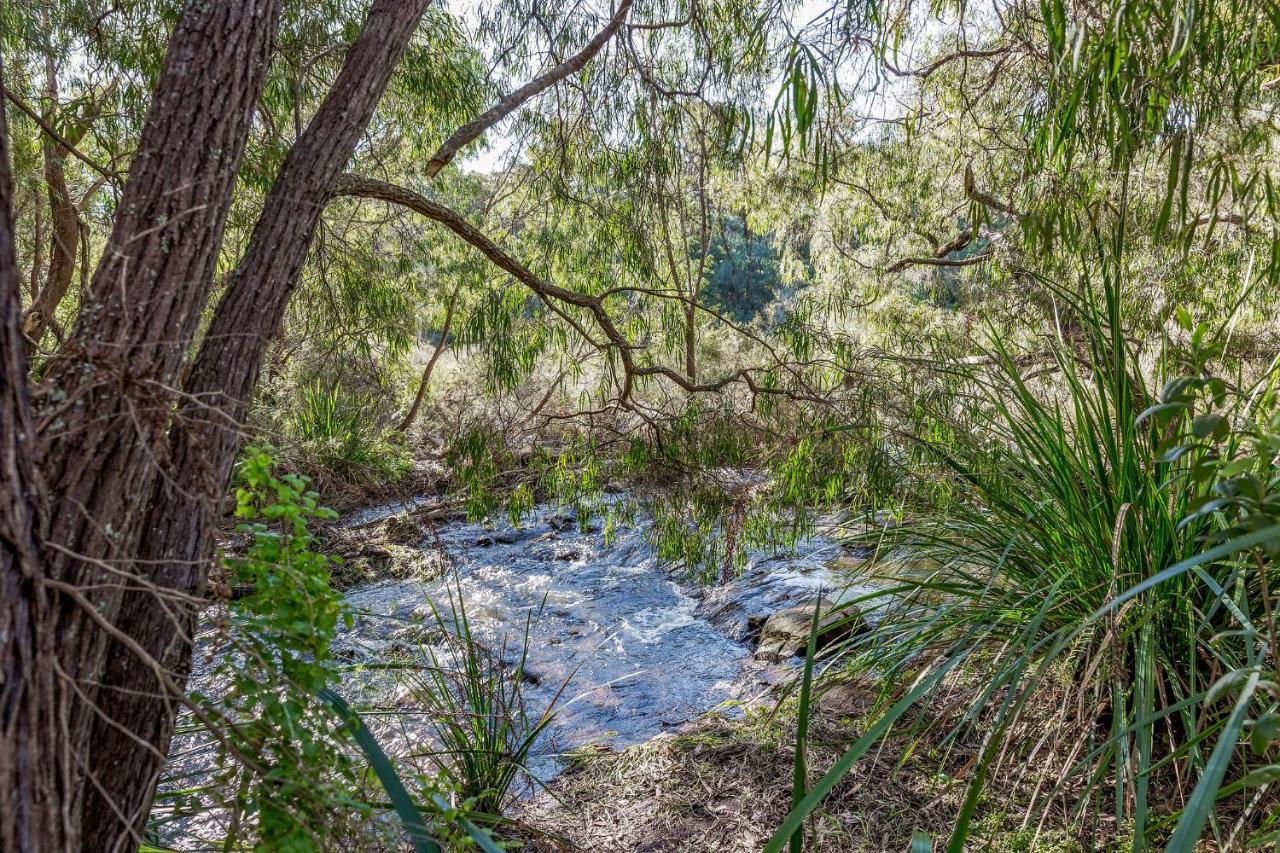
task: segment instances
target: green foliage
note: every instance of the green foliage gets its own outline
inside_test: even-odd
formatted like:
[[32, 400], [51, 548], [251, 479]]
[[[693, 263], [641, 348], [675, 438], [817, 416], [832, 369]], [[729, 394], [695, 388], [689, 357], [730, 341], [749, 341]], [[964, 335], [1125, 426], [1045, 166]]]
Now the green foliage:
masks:
[[406, 450], [389, 432], [369, 416], [378, 406], [371, 394], [350, 393], [337, 384], [326, 386], [317, 379], [300, 389], [297, 408], [290, 412], [285, 423], [285, 437], [297, 447], [301, 464], [310, 468], [327, 483], [333, 480], [350, 484], [376, 483], [393, 481], [408, 471], [412, 465]]
[[[502, 435], [490, 425], [481, 423], [465, 429], [450, 445], [446, 454], [446, 461], [454, 475], [453, 491], [462, 495], [468, 518], [474, 521], [486, 519], [499, 505], [498, 489], [501, 476], [513, 462]], [[527, 503], [527, 496], [523, 492], [517, 499], [517, 506]]]
[[[351, 736], [365, 754], [371, 767], [384, 787], [416, 853], [440, 853], [441, 847], [431, 836], [431, 830], [397, 770], [360, 717], [342, 698], [330, 689], [320, 691], [319, 697], [343, 719]], [[430, 804], [441, 813], [436, 833], [447, 845], [448, 850], [468, 849], [472, 843], [488, 853], [496, 853], [501, 849], [487, 832], [474, 824], [464, 809], [450, 805], [433, 786], [428, 797]]]
[[747, 230], [742, 218], [722, 216], [717, 219], [717, 232], [709, 247], [709, 263], [702, 295], [708, 304], [725, 313], [738, 323], [747, 323], [761, 315], [767, 305], [777, 296], [782, 284], [777, 254], [765, 235], [754, 234]]
[[430, 723], [438, 745], [430, 757], [470, 811], [496, 819], [507, 804], [512, 788], [527, 767], [530, 751], [553, 718], [558, 698], [568, 682], [561, 686], [551, 704], [534, 718], [527, 712], [523, 697], [530, 626], [536, 614], [529, 613], [515, 662], [506, 659], [514, 651], [505, 636], [497, 648], [489, 648], [474, 636], [459, 586], [450, 594], [447, 612], [432, 605], [432, 614], [448, 645], [444, 653], [431, 649], [432, 663], [409, 686], [430, 712]]
[[[963, 848], [986, 776], [998, 754], [1028, 749], [1013, 725], [1032, 698], [1069, 672], [1074, 692], [1109, 710], [1109, 732], [1070, 768], [1100, 802], [1110, 801], [1118, 822], [1132, 822], [1135, 849], [1148, 849], [1160, 836], [1160, 816], [1151, 812], [1149, 790], [1177, 764], [1201, 779], [1172, 842], [1188, 845], [1198, 839], [1223, 774], [1242, 757], [1233, 749], [1258, 683], [1259, 653], [1271, 632], [1252, 621], [1261, 610], [1271, 626], [1268, 585], [1275, 582], [1274, 568], [1260, 559], [1253, 574], [1240, 553], [1242, 532], [1273, 537], [1275, 458], [1269, 431], [1276, 416], [1274, 397], [1263, 393], [1229, 401], [1228, 383], [1207, 373], [1207, 364], [1222, 355], [1221, 334], [1183, 317], [1194, 374], [1174, 376], [1157, 399], [1122, 334], [1116, 281], [1104, 285], [1100, 299], [1071, 303], [1083, 341], [1054, 351], [1061, 380], [1053, 389], [1032, 389], [1016, 359], [995, 339], [992, 371], [969, 375], [977, 402], [977, 427], [948, 429], [945, 442], [927, 448], [953, 470], [960, 486], [947, 512], [909, 515], [902, 526], [878, 533], [882, 546], [935, 560], [937, 570], [892, 579], [890, 614], [859, 646], [857, 665], [885, 674], [890, 685], [916, 680], [920, 657], [944, 649], [949, 654], [995, 653], [991, 684], [973, 697], [963, 725], [991, 728], [949, 847]], [[1243, 692], [1225, 717], [1215, 711], [1213, 699], [1235, 686]], [[1221, 729], [1220, 747], [1206, 758], [1199, 745]], [[1231, 423], [1263, 423], [1243, 428], [1247, 444], [1234, 439]], [[1268, 748], [1268, 722], [1255, 746]], [[1232, 674], [1214, 683], [1219, 665]], [[1112, 791], [1093, 790], [1110, 779]]]
[[[774, 417], [759, 424], [754, 443], [744, 435], [744, 422], [733, 412], [705, 411], [695, 401], [672, 423], [656, 447], [632, 451], [628, 463], [631, 477], [667, 472], [645, 496], [645, 507], [655, 516], [654, 545], [660, 560], [684, 566], [691, 575], [704, 581], [732, 578], [751, 549], [786, 550], [811, 531], [817, 512], [838, 507], [869, 514], [891, 499], [900, 475], [887, 458], [874, 430], [851, 431], [821, 419], [779, 409]], [[771, 430], [785, 430], [783, 440], [765, 438]]]
[[[434, 398], [424, 444], [439, 435], [469, 517], [522, 519], [543, 498], [571, 507], [584, 529], [603, 511], [607, 536], [621, 517], [650, 511], [658, 557], [703, 581], [731, 579], [751, 549], [787, 549], [828, 509], [866, 520], [888, 507], [904, 522], [884, 538], [941, 566], [896, 591], [899, 617], [874, 633], [866, 659], [895, 686], [910, 682], [927, 652], [1006, 650], [968, 714], [1014, 752], [1013, 724], [1038, 687], [1064, 672], [1081, 680], [1082, 704], [1108, 730], [1072, 774], [1143, 843], [1195, 841], [1217, 806], [1274, 772], [1274, 570], [1277, 496], [1274, 372], [1276, 275], [1280, 262], [1275, 158], [1280, 9], [1272, 0], [1049, 0], [984, 8], [958, 1], [756, 5], [738, 0], [636, 6], [629, 25], [591, 62], [511, 116], [489, 137], [511, 147], [508, 172], [471, 174], [466, 153], [435, 177], [424, 166], [440, 141], [495, 100], [574, 52], [599, 28], [604, 5], [506, 0], [461, 15], [433, 5], [414, 38], [351, 164], [448, 205], [540, 277], [596, 304], [541, 297], [452, 234], [382, 201], [333, 199], [269, 360], [248, 430], [275, 443], [322, 493], [355, 499], [410, 470], [410, 447], [387, 429], [402, 408], [414, 350], [433, 339], [446, 294], [458, 294], [449, 354], [459, 360], [454, 399]], [[307, 696], [326, 681], [334, 605], [305, 522], [321, 516], [299, 481], [276, 477], [256, 451], [242, 469], [251, 550], [231, 570], [248, 595], [230, 605], [235, 630], [246, 637], [234, 699], [248, 745], [283, 775], [252, 784], [241, 804], [274, 845], [304, 844], [305, 815], [321, 820], [350, 775], [322, 733], [334, 721]], [[84, 237], [77, 273], [86, 280], [103, 248], [179, 3], [79, 2], [0, 7], [7, 91], [76, 143], [76, 152], [118, 174], [106, 178], [78, 156], [60, 156]], [[221, 250], [220, 272], [232, 270], [290, 146], [333, 82], [368, 4], [287, 2]], [[47, 271], [49, 190], [44, 130], [10, 109], [16, 244], [28, 300]], [[1183, 818], [1149, 815], [1148, 792], [1174, 768], [1193, 793]], [[501, 805], [498, 759], [458, 772], [469, 797]], [[1185, 314], [1157, 357], [1155, 342], [1176, 305], [1231, 321], [1211, 328]], [[462, 728], [450, 735], [497, 756], [505, 733]], [[971, 816], [992, 761], [984, 754], [958, 824]], [[719, 390], [687, 394], [658, 373], [669, 369]], [[56, 312], [65, 327], [81, 306], [74, 286]], [[315, 805], [296, 776], [315, 770]], [[620, 483], [632, 498], [601, 499]]]
[[[1216, 800], [1280, 780], [1274, 747], [1280, 739], [1280, 661], [1273, 590], [1280, 579], [1280, 445], [1280, 410], [1276, 396], [1277, 375], [1273, 368], [1248, 390], [1215, 374], [1213, 366], [1223, 353], [1224, 331], [1194, 320], [1189, 312], [1179, 308], [1176, 320], [1189, 339], [1174, 361], [1181, 373], [1164, 387], [1160, 402], [1145, 413], [1165, 431], [1164, 456], [1190, 458], [1189, 477], [1207, 487], [1190, 509], [1184, 524], [1210, 517], [1216, 522], [1204, 541], [1218, 550], [1243, 551], [1244, 563], [1236, 570], [1231, 598], [1245, 651], [1210, 688], [1204, 701], [1210, 715], [1223, 705], [1230, 710], [1213, 752], [1179, 820], [1167, 850], [1192, 851], [1208, 821], [1217, 833]], [[1264, 818], [1249, 841], [1250, 846], [1273, 844], [1279, 839], [1274, 813]], [[1233, 770], [1236, 780], [1224, 785], [1224, 777]], [[1267, 536], [1252, 547], [1247, 541]]]
[[309, 850], [324, 846], [323, 837], [345, 833], [368, 807], [354, 796], [358, 784], [344, 741], [333, 736], [338, 727], [331, 711], [316, 696], [337, 679], [330, 647], [344, 613], [340, 594], [329, 585], [333, 559], [320, 552], [308, 524], [337, 516], [319, 505], [301, 477], [275, 474], [273, 458], [261, 450], [248, 449], [238, 469], [236, 495], [239, 532], [250, 538], [244, 554], [224, 559], [228, 585], [243, 592], [228, 604], [224, 629], [231, 646], [219, 660], [211, 682], [226, 686], [221, 696], [193, 697], [227, 719], [222, 749], [233, 748], [266, 772], [243, 768], [227, 754], [214, 778], [215, 788], [236, 792], [228, 807], [248, 821], [257, 844], [272, 850]]

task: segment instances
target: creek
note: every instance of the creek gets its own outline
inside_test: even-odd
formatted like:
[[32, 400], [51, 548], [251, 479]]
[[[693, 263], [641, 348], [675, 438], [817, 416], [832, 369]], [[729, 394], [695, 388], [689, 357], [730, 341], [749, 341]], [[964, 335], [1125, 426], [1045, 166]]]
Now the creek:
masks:
[[[459, 590], [474, 636], [513, 664], [519, 659], [528, 621], [525, 704], [533, 718], [559, 697], [557, 714], [535, 748], [530, 769], [543, 780], [557, 772], [557, 756], [588, 744], [625, 748], [716, 708], [732, 714], [787, 674], [789, 665], [754, 661], [748, 621], [822, 596], [836, 602], [867, 592], [831, 565], [850, 552], [823, 535], [804, 539], [789, 554], [750, 553], [742, 574], [727, 585], [703, 589], [660, 567], [648, 542], [650, 521], [642, 517], [616, 527], [608, 539], [595, 519], [583, 531], [576, 518], [551, 505], [541, 505], [515, 526], [505, 522], [494, 526], [461, 522], [440, 524], [418, 546], [446, 552], [454, 569], [435, 582], [389, 580], [353, 587], [345, 597], [357, 619], [336, 641], [337, 655], [354, 664], [425, 654], [423, 625], [437, 625], [431, 605], [444, 609]], [[414, 705], [414, 697], [394, 670], [355, 672], [340, 688], [352, 704], [379, 704], [391, 711]], [[417, 741], [424, 734], [401, 718], [394, 726], [377, 726], [387, 737]], [[378, 515], [365, 513], [357, 520], [366, 524]], [[388, 745], [394, 753], [415, 744]]]
[[[444, 642], [433, 606], [448, 619], [451, 596], [460, 595], [474, 637], [513, 666], [526, 648], [523, 703], [533, 720], [554, 702], [557, 712], [529, 755], [530, 775], [547, 782], [563, 768], [565, 754], [588, 745], [624, 749], [714, 710], [733, 716], [754, 700], [768, 701], [771, 686], [794, 671], [797, 660], [773, 664], [754, 660], [750, 625], [777, 611], [823, 597], [837, 602], [866, 593], [871, 588], [853, 583], [840, 565], [858, 564], [858, 556], [829, 537], [814, 535], [783, 554], [749, 552], [743, 572], [728, 584], [703, 588], [660, 566], [649, 543], [652, 522], [643, 516], [615, 526], [607, 538], [597, 518], [584, 525], [558, 506], [539, 505], [516, 525], [444, 521], [425, 529], [413, 548], [448, 565], [436, 580], [380, 580], [352, 587], [344, 596], [354, 619], [340, 630], [332, 648], [344, 671], [336, 690], [361, 713], [385, 751], [423, 774], [433, 772], [429, 755], [435, 749], [429, 710], [413, 673], [437, 660], [447, 667], [453, 645]], [[176, 736], [161, 790], [198, 786], [219, 763], [217, 744], [201, 732]], [[226, 813], [218, 809], [169, 816], [160, 836], [176, 849], [188, 849], [224, 832]], [[221, 691], [211, 677], [219, 646], [206, 635], [198, 641], [190, 688], [214, 696]], [[364, 528], [424, 506], [425, 500], [374, 508], [348, 517], [343, 524]], [[526, 778], [517, 794], [529, 793], [534, 783]]]

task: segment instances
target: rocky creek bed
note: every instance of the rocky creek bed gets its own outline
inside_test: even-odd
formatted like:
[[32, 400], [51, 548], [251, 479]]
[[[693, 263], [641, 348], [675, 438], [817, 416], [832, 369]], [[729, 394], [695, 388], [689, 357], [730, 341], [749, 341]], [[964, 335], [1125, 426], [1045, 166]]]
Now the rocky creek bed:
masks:
[[[769, 615], [822, 598], [837, 601], [866, 592], [832, 565], [853, 555], [837, 543], [820, 536], [801, 541], [793, 554], [750, 554], [743, 575], [727, 585], [702, 590], [660, 567], [647, 541], [647, 519], [617, 526], [607, 541], [598, 519], [582, 530], [577, 519], [554, 506], [542, 505], [515, 526], [451, 522], [424, 533], [416, 547], [447, 554], [452, 567], [437, 580], [384, 580], [349, 589], [345, 599], [356, 615], [352, 628], [341, 633], [335, 648], [340, 657], [357, 664], [422, 653], [436, 623], [431, 607], [447, 607], [450, 595], [459, 589], [476, 637], [516, 660], [529, 618], [525, 702], [534, 716], [551, 703], [567, 682], [556, 717], [536, 750], [532, 770], [544, 780], [556, 773], [559, 755], [592, 743], [620, 749], [686, 723], [716, 707], [728, 711], [757, 697], [789, 670], [787, 661], [755, 659], [755, 633]], [[395, 673], [356, 672], [340, 688], [350, 702], [408, 706], [413, 702]]]
[[[355, 619], [335, 640], [335, 654], [348, 666], [338, 690], [352, 705], [374, 712], [365, 718], [387, 752], [400, 758], [429, 751], [429, 717], [403, 668], [430, 662], [432, 653], [446, 654], [432, 606], [447, 611], [451, 595], [460, 593], [475, 637], [513, 662], [518, 659], [528, 625], [524, 703], [533, 718], [558, 698], [558, 713], [531, 753], [530, 771], [545, 783], [565, 767], [564, 756], [589, 745], [618, 751], [688, 725], [714, 709], [732, 718], [791, 672], [797, 661], [784, 659], [800, 645], [786, 639], [762, 660], [755, 654], [759, 631], [769, 616], [804, 605], [776, 623], [807, 631], [807, 610], [820, 598], [835, 602], [867, 592], [839, 567], [858, 563], [857, 555], [823, 535], [802, 540], [792, 553], [750, 553], [744, 572], [729, 584], [703, 589], [660, 567], [648, 542], [648, 519], [619, 523], [607, 537], [598, 518], [584, 526], [559, 506], [539, 505], [519, 523], [479, 524], [456, 520], [422, 524], [424, 502], [413, 501], [367, 510], [343, 520], [355, 540], [394, 533], [437, 577], [375, 580], [350, 587], [344, 597]], [[170, 769], [191, 778], [216, 750], [177, 740]], [[216, 837], [215, 814], [174, 824], [167, 842], [182, 847], [180, 835]], [[215, 693], [201, 669], [205, 656], [198, 654], [193, 687]]]

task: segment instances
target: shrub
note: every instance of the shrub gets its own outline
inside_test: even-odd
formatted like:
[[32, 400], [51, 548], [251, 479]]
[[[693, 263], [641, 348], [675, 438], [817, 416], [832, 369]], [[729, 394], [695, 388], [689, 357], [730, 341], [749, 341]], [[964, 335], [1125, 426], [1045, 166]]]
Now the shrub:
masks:
[[[978, 655], [993, 674], [990, 683], [970, 697], [961, 729], [988, 733], [956, 824], [950, 850], [964, 846], [989, 775], [1030, 753], [1043, 733], [1030, 736], [1017, 724], [1033, 698], [1051, 688], [1062, 700], [1056, 740], [1081, 746], [1067, 759], [1059, 783], [1038, 793], [1046, 803], [1071, 784], [1079, 820], [1109, 806], [1117, 828], [1130, 827], [1136, 850], [1150, 847], [1171, 821], [1151, 806], [1152, 780], [1160, 779], [1163, 803], [1173, 803], [1196, 778], [1210, 782], [1209, 804], [1235, 743], [1230, 736], [1224, 755], [1205, 756], [1204, 743], [1241, 715], [1218, 712], [1210, 701], [1223, 690], [1223, 671], [1257, 672], [1259, 630], [1246, 615], [1265, 608], [1267, 568], [1256, 572], [1257, 582], [1244, 582], [1249, 562], [1219, 542], [1233, 532], [1222, 516], [1230, 508], [1220, 493], [1258, 495], [1252, 481], [1215, 480], [1205, 466], [1205, 443], [1230, 444], [1229, 422], [1243, 411], [1199, 413], [1181, 396], [1202, 390], [1220, 406], [1229, 402], [1221, 380], [1172, 381], [1160, 396], [1149, 384], [1122, 332], [1118, 286], [1108, 278], [1100, 297], [1074, 302], [1078, 338], [1054, 346], [1057, 387], [1034, 389], [998, 338], [991, 347], [992, 370], [968, 375], [979, 417], [975, 428], [946, 430], [949, 442], [924, 448], [954, 472], [956, 485], [947, 513], [925, 512], [877, 535], [887, 550], [904, 549], [932, 560], [938, 569], [923, 575], [893, 578], [891, 589], [877, 596], [894, 610], [857, 648], [854, 666], [886, 676], [886, 703], [911, 686], [910, 699], [946, 688], [939, 674]], [[1192, 333], [1202, 361], [1220, 355], [1202, 328]], [[910, 706], [899, 701], [880, 721], [895, 724]], [[1219, 474], [1243, 475], [1256, 461], [1217, 468]], [[1186, 431], [1180, 428], [1172, 414], [1185, 414]], [[1274, 453], [1262, 464], [1274, 475]], [[1235, 458], [1220, 449], [1214, 458]]]

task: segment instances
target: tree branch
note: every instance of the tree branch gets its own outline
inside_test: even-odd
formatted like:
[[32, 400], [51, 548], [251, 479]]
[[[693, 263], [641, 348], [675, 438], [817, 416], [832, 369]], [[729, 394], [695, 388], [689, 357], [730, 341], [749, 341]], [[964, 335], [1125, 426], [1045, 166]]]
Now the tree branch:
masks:
[[[559, 312], [553, 301], [585, 309], [590, 313], [607, 340], [605, 347], [617, 351], [623, 372], [619, 401], [624, 404], [628, 402], [637, 379], [653, 376], [665, 378], [690, 393], [719, 391], [736, 382], [743, 382], [753, 394], [777, 395], [801, 399], [817, 399], [814, 395], [759, 385], [753, 376], [763, 369], [754, 367], [740, 368], [716, 379], [701, 383], [669, 367], [660, 365], [638, 366], [633, 352], [638, 348], [627, 340], [605, 308], [603, 295], [583, 294], [554, 284], [539, 277], [455, 211], [412, 190], [375, 179], [346, 174], [335, 182], [332, 196], [358, 197], [384, 201], [404, 207], [445, 226], [474, 247], [495, 264], [542, 298], [551, 310]], [[573, 325], [582, 333], [581, 326]]]
[[108, 180], [117, 180], [120, 176], [118, 172], [109, 171], [79, 151], [75, 145], [60, 134], [31, 108], [9, 90], [5, 89], [5, 97], [30, 119], [38, 125], [45, 134], [69, 151], [73, 155]]
[[980, 190], [977, 186], [971, 162], [966, 163], [964, 178], [964, 187], [966, 196], [971, 199], [980, 203], [989, 208], [1003, 212], [1020, 222], [1025, 218], [1022, 213], [1010, 205], [997, 199], [993, 196]]
[[610, 22], [582, 50], [545, 74], [527, 83], [505, 97], [484, 113], [456, 130], [439, 148], [428, 163], [426, 171], [433, 178], [442, 168], [450, 163], [459, 151], [531, 98], [584, 67], [603, 47], [622, 26], [631, 8], [633, 0], [622, 0]]
[[950, 241], [936, 248], [931, 256], [913, 256], [900, 259], [886, 269], [886, 273], [895, 273], [916, 265], [939, 266], [950, 266], [955, 267], [972, 265], [988, 259], [991, 256], [989, 252], [963, 259], [953, 259], [946, 257], [954, 252], [962, 250], [971, 244], [975, 236], [972, 230], [962, 232]]

